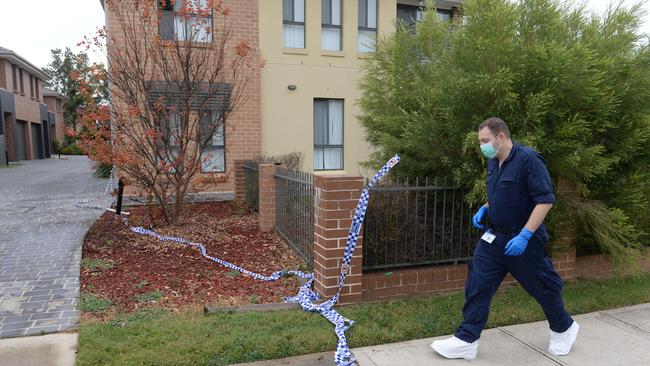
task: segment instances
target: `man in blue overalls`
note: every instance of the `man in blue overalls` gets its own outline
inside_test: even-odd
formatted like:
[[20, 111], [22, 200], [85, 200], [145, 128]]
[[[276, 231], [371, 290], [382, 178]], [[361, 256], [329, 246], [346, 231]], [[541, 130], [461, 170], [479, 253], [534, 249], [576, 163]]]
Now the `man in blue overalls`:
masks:
[[463, 308], [463, 320], [452, 338], [431, 343], [431, 348], [446, 358], [474, 359], [477, 354], [479, 338], [488, 318], [490, 303], [506, 274], [510, 273], [541, 306], [550, 324], [550, 340], [548, 351], [555, 355], [565, 355], [569, 353], [579, 331], [579, 326], [565, 310], [561, 293], [563, 282], [559, 275], [554, 271], [551, 259], [546, 253], [547, 231], [543, 221], [555, 201], [550, 177], [543, 158], [532, 149], [512, 141], [507, 125], [500, 118], [489, 118], [480, 125], [478, 130], [482, 153], [488, 158], [487, 173], [487, 192], [488, 202], [478, 210], [473, 219], [473, 225], [480, 229], [486, 229], [481, 223], [487, 215], [488, 221], [487, 230], [477, 245], [473, 259], [468, 263], [469, 271], [465, 289], [465, 304]]

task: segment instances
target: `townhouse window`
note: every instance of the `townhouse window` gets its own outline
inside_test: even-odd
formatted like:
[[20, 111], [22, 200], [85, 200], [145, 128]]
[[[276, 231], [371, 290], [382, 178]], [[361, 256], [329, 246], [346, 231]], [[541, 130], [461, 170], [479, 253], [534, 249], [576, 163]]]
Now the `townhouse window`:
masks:
[[21, 95], [24, 95], [24, 89], [23, 70], [21, 69], [19, 69], [19, 75], [20, 89]]
[[61, 112], [61, 100], [57, 98], [56, 101], [56, 112]]
[[204, 43], [210, 43], [213, 39], [213, 9], [207, 9], [212, 2], [208, 0], [160, 0], [160, 8], [161, 14], [159, 26], [159, 32], [161, 39], [169, 40], [190, 41]]
[[451, 10], [441, 9], [436, 9], [437, 13], [437, 16], [439, 20], [449, 22], [451, 21]]
[[[225, 135], [223, 126], [220, 115], [212, 111], [193, 111], [194, 116], [198, 117], [199, 126], [198, 130], [197, 143], [201, 146], [200, 157], [201, 172], [225, 172]], [[171, 164], [178, 155], [180, 151], [180, 139], [183, 138], [183, 124], [180, 112], [170, 110], [164, 120], [161, 120], [162, 144], [159, 145], [160, 152], [166, 162]], [[186, 144], [190, 141], [185, 140]], [[167, 151], [164, 151], [166, 145]]]
[[157, 159], [161, 159], [167, 164], [172, 164], [171, 173], [175, 172], [175, 168], [173, 168], [174, 160], [178, 155], [180, 150], [180, 146], [179, 142], [183, 131], [180, 112], [176, 110], [168, 110], [165, 115], [161, 116], [159, 122], [160, 123], [161, 141], [157, 144], [158, 148], [158, 154]]
[[329, 51], [338, 51], [342, 50], [342, 17], [341, 0], [322, 0], [322, 49]]
[[[421, 6], [408, 5], [402, 4], [397, 4], [397, 21], [399, 25], [407, 26], [406, 27], [411, 33], [415, 33], [415, 27], [416, 23], [422, 21], [425, 7]], [[437, 16], [439, 20], [443, 21], [450, 22], [451, 18], [451, 10], [445, 9], [436, 9]]]
[[215, 111], [199, 111], [199, 142], [202, 147], [201, 155], [201, 172], [225, 172], [225, 137], [223, 120], [220, 114]]
[[283, 46], [286, 48], [305, 48], [305, 0], [283, 0]]
[[35, 94], [35, 96], [36, 100], [40, 101], [40, 95], [39, 80], [38, 78], [34, 78]]
[[30, 96], [33, 100], [34, 98], [34, 79], [32, 75], [30, 73], [29, 77], [30, 89]]
[[179, 141], [181, 137], [182, 131], [181, 115], [179, 111], [168, 110], [166, 118], [162, 120], [162, 124], [161, 129], [163, 141], [165, 143], [170, 147], [175, 148], [179, 148]]
[[358, 0], [358, 52], [374, 52], [376, 48], [377, 30], [377, 0]]
[[14, 92], [18, 92], [18, 69], [16, 65], [14, 64], [12, 64], [12, 70], [13, 88]]
[[314, 99], [314, 170], [343, 170], [343, 100], [337, 99]]

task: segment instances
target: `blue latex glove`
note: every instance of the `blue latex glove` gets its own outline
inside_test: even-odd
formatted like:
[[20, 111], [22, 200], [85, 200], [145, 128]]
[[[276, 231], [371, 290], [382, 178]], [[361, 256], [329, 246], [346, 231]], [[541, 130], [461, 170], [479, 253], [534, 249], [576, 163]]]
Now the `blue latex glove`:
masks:
[[481, 206], [481, 207], [476, 213], [473, 217], [472, 222], [474, 227], [482, 230], [486, 228], [480, 223], [485, 216], [488, 212], [488, 208], [485, 206]]
[[524, 253], [528, 243], [533, 234], [534, 233], [525, 228], [523, 228], [519, 234], [513, 238], [506, 244], [505, 249], [505, 255], [510, 256], [518, 256]]

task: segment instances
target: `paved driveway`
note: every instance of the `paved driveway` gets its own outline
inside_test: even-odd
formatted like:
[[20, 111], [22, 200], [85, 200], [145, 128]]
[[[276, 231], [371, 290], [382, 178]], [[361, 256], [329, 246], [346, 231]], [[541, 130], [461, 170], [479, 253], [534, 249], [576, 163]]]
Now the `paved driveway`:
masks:
[[107, 180], [95, 178], [90, 171], [91, 163], [86, 157], [72, 156], [65, 160], [46, 159], [22, 162], [18, 167], [0, 168], [0, 338], [61, 331], [74, 327], [78, 321], [79, 269], [82, 242], [88, 228], [101, 213], [96, 210], [78, 209], [72, 205], [75, 201], [93, 197], [103, 192]]

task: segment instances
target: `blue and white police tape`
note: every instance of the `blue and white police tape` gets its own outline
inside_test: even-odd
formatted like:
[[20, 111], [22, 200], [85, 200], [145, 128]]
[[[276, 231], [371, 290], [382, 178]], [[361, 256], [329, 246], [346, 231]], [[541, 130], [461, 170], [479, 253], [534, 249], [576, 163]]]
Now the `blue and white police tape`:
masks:
[[268, 276], [264, 276], [250, 271], [223, 260], [208, 255], [204, 245], [200, 243], [191, 242], [184, 239], [170, 236], [164, 236], [142, 227], [130, 227], [131, 232], [151, 236], [163, 241], [170, 241], [180, 244], [189, 245], [199, 249], [201, 255], [224, 266], [263, 281], [274, 281], [285, 276], [292, 275], [307, 279], [306, 283], [301, 286], [296, 296], [285, 298], [285, 302], [299, 303], [304, 311], [318, 312], [335, 325], [335, 332], [338, 338], [337, 349], [335, 355], [335, 361], [338, 366], [349, 366], [357, 363], [347, 344], [345, 333], [355, 322], [344, 317], [332, 308], [337, 303], [346, 278], [369, 202], [369, 190], [393, 167], [400, 162], [400, 158], [396, 155], [383, 166], [363, 190], [356, 208], [352, 223], [349, 231], [339, 278], [339, 286], [336, 295], [321, 304], [313, 303], [319, 300], [319, 296], [312, 289], [314, 278], [313, 273], [306, 273], [299, 271], [277, 271]]

